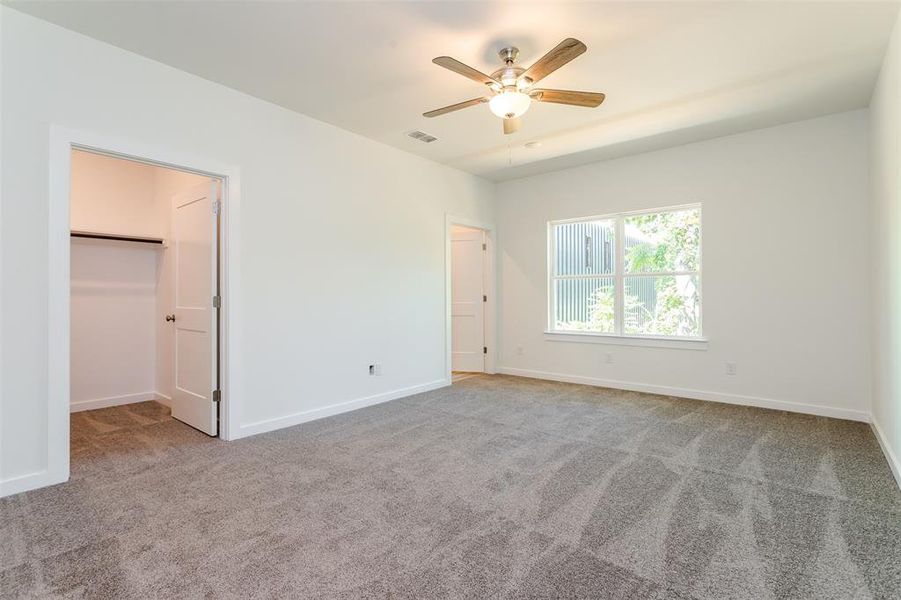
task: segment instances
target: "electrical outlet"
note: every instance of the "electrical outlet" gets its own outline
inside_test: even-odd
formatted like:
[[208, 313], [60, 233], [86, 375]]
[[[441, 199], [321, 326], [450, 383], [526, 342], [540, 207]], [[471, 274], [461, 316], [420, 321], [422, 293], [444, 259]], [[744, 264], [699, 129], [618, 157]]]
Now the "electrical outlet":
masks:
[[519, 355], [523, 355], [524, 353], [524, 351], [523, 346], [519, 345], [516, 349], [516, 354]]
[[379, 363], [374, 363], [369, 365], [369, 376], [382, 376], [382, 365]]
[[736, 375], [737, 366], [735, 362], [730, 362], [726, 361], [725, 364], [725, 374], [732, 376]]
[[608, 364], [613, 364], [614, 362], [614, 357], [612, 352], [606, 352], [605, 357], [605, 363]]

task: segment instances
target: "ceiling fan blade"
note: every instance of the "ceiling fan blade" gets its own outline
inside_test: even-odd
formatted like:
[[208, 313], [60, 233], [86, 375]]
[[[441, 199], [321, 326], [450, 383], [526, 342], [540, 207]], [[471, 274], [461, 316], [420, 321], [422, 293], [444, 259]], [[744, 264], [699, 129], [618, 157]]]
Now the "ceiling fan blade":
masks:
[[487, 102], [490, 100], [485, 97], [473, 99], [447, 106], [438, 109], [423, 113], [423, 116], [428, 117], [434, 117], [442, 115], [475, 105]]
[[486, 85], [499, 84], [496, 80], [481, 72], [457, 60], [447, 56], [433, 58], [433, 63], [455, 72], [475, 81]]
[[550, 51], [524, 72], [521, 77], [528, 77], [533, 82], [537, 82], [585, 52], [587, 48], [585, 44], [578, 40], [573, 38], [567, 38]]
[[605, 94], [601, 93], [563, 90], [549, 89], [532, 89], [530, 95], [534, 101], [554, 103], [594, 108], [598, 106], [605, 100]]
[[505, 118], [503, 121], [503, 131], [505, 135], [511, 134], [515, 132], [520, 128], [521, 122], [517, 116], [513, 118]]

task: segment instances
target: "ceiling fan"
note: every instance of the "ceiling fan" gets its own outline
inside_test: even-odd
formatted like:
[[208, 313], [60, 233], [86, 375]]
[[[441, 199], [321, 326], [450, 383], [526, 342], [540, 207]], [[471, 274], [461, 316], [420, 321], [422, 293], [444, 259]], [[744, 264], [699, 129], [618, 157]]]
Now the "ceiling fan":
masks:
[[434, 117], [487, 102], [491, 111], [503, 120], [503, 134], [511, 134], [518, 130], [520, 125], [519, 117], [527, 111], [532, 101], [555, 103], [594, 108], [600, 105], [605, 99], [604, 93], [535, 88], [531, 86], [585, 52], [587, 48], [583, 42], [568, 37], [526, 70], [514, 64], [519, 52], [514, 46], [501, 49], [499, 55], [505, 66], [487, 75], [448, 56], [436, 57], [432, 62], [487, 86], [492, 95], [464, 101], [424, 113], [424, 117]]

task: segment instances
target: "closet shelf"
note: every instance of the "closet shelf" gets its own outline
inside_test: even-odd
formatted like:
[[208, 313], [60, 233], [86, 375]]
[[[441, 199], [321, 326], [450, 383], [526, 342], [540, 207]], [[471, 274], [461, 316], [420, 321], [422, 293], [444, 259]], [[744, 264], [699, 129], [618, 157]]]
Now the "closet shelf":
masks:
[[120, 241], [153, 244], [164, 247], [165, 243], [164, 239], [160, 238], [133, 236], [95, 232], [80, 231], [72, 230], [70, 234], [72, 238], [77, 238]]

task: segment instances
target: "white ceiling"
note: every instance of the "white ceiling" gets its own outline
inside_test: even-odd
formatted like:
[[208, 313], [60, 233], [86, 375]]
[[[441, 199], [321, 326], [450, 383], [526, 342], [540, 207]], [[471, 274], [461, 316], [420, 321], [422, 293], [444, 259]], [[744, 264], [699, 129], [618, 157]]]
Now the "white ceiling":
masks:
[[[381, 2], [47, 1], [5, 1], [14, 8], [404, 150], [493, 179], [502, 180], [626, 154], [867, 106], [897, 11], [895, 2], [540, 2]], [[432, 119], [422, 117], [421, 112], [483, 95], [483, 86], [430, 63], [433, 57], [447, 54], [488, 73], [501, 65], [495, 52], [507, 44], [521, 48], [520, 60], [525, 67], [567, 36], [585, 41], [589, 51], [543, 81], [541, 86], [605, 92], [608, 100], [598, 109], [534, 103], [517, 135], [503, 136], [500, 122], [484, 104]], [[440, 138], [428, 145], [405, 135], [417, 128]], [[540, 149], [524, 148], [527, 141], [542, 141]]]

